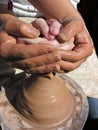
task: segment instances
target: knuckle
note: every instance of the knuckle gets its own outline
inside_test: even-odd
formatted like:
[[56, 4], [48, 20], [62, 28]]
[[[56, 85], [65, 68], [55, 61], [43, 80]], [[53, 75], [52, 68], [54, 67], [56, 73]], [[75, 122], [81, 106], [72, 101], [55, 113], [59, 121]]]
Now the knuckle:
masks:
[[61, 60], [61, 57], [59, 53], [55, 52], [52, 54], [54, 61], [58, 61]]

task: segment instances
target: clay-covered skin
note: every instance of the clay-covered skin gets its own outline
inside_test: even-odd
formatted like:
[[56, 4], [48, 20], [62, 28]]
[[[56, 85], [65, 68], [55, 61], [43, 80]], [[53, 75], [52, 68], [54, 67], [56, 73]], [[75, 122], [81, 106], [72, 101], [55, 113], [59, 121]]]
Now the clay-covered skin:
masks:
[[53, 46], [58, 49], [71, 50], [73, 49], [75, 45], [74, 44], [74, 37], [70, 40], [68, 42], [64, 42], [63, 44], [59, 42], [59, 41], [55, 39], [49, 40], [45, 38], [43, 38], [39, 37], [34, 39], [26, 38], [18, 38], [17, 42], [18, 40], [19, 42], [29, 44], [27, 43], [31, 44], [35, 44], [39, 43], [43, 44], [41, 43], [45, 44], [49, 44]]
[[[29, 108], [29, 112], [28, 112], [25, 110], [20, 111], [25, 114], [23, 115], [27, 118], [31, 119], [33, 123], [36, 123], [42, 125], [49, 125], [53, 124], [58, 123], [61, 121], [65, 120], [66, 121], [72, 116], [75, 105], [74, 97], [73, 96], [66, 87], [66, 86], [63, 81], [60, 77], [56, 75], [57, 76], [52, 76], [52, 79], [40, 76], [32, 80], [32, 85], [28, 87], [25, 86], [23, 90], [24, 95], [25, 99], [25, 104], [27, 104], [27, 108]], [[19, 100], [18, 101], [19, 103]], [[22, 103], [22, 100], [21, 101]]]

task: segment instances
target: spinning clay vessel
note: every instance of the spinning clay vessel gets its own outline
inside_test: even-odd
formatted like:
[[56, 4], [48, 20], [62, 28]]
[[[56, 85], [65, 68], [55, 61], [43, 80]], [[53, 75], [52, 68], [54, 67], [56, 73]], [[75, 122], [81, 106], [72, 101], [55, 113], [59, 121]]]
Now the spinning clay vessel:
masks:
[[32, 127], [32, 129], [30, 130], [82, 130], [87, 118], [88, 114], [88, 104], [87, 99], [84, 93], [78, 84], [74, 81], [68, 77], [66, 76], [55, 74], [50, 78], [46, 76], [34, 75], [26, 79], [22, 86], [20, 90], [17, 94], [15, 100], [15, 104], [14, 106], [16, 109], [21, 115], [24, 120], [27, 120]]

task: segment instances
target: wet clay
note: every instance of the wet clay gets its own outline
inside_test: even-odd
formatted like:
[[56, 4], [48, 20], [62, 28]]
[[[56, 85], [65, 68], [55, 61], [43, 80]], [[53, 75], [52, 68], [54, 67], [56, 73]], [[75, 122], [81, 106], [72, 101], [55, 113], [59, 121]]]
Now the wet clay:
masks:
[[[31, 120], [35, 123], [45, 125], [49, 125], [60, 122], [64, 120], [66, 121], [72, 116], [74, 109], [75, 105], [75, 101], [73, 96], [70, 92], [66, 86], [66, 85], [61, 78], [57, 75], [53, 76], [52, 77], [52, 78], [45, 77], [41, 76], [32, 76], [32, 84], [28, 86], [24, 86], [22, 89], [22, 94], [18, 95], [17, 102], [15, 103], [19, 105], [19, 107], [18, 108], [22, 110], [20, 112], [25, 116]], [[23, 98], [24, 99], [23, 103], [25, 104], [21, 106], [22, 102]], [[20, 96], [23, 94], [23, 97]], [[21, 109], [21, 108], [25, 107], [23, 108], [25, 109]]]

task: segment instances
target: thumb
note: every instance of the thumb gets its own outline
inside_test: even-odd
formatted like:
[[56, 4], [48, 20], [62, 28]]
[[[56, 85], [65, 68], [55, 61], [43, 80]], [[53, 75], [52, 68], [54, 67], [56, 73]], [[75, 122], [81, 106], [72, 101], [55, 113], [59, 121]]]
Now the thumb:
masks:
[[17, 20], [16, 21], [14, 20], [10, 20], [6, 23], [5, 27], [5, 31], [9, 34], [11, 34], [17, 36], [25, 37], [30, 38], [34, 38], [38, 37], [40, 33], [39, 34], [39, 30], [38, 30], [30, 24]]
[[82, 32], [83, 25], [82, 21], [78, 19], [75, 19], [71, 20], [67, 22], [65, 22], [58, 36], [58, 40], [61, 42], [65, 42], [70, 40], [72, 37], [76, 36], [76, 34], [78, 34], [81, 30]]

